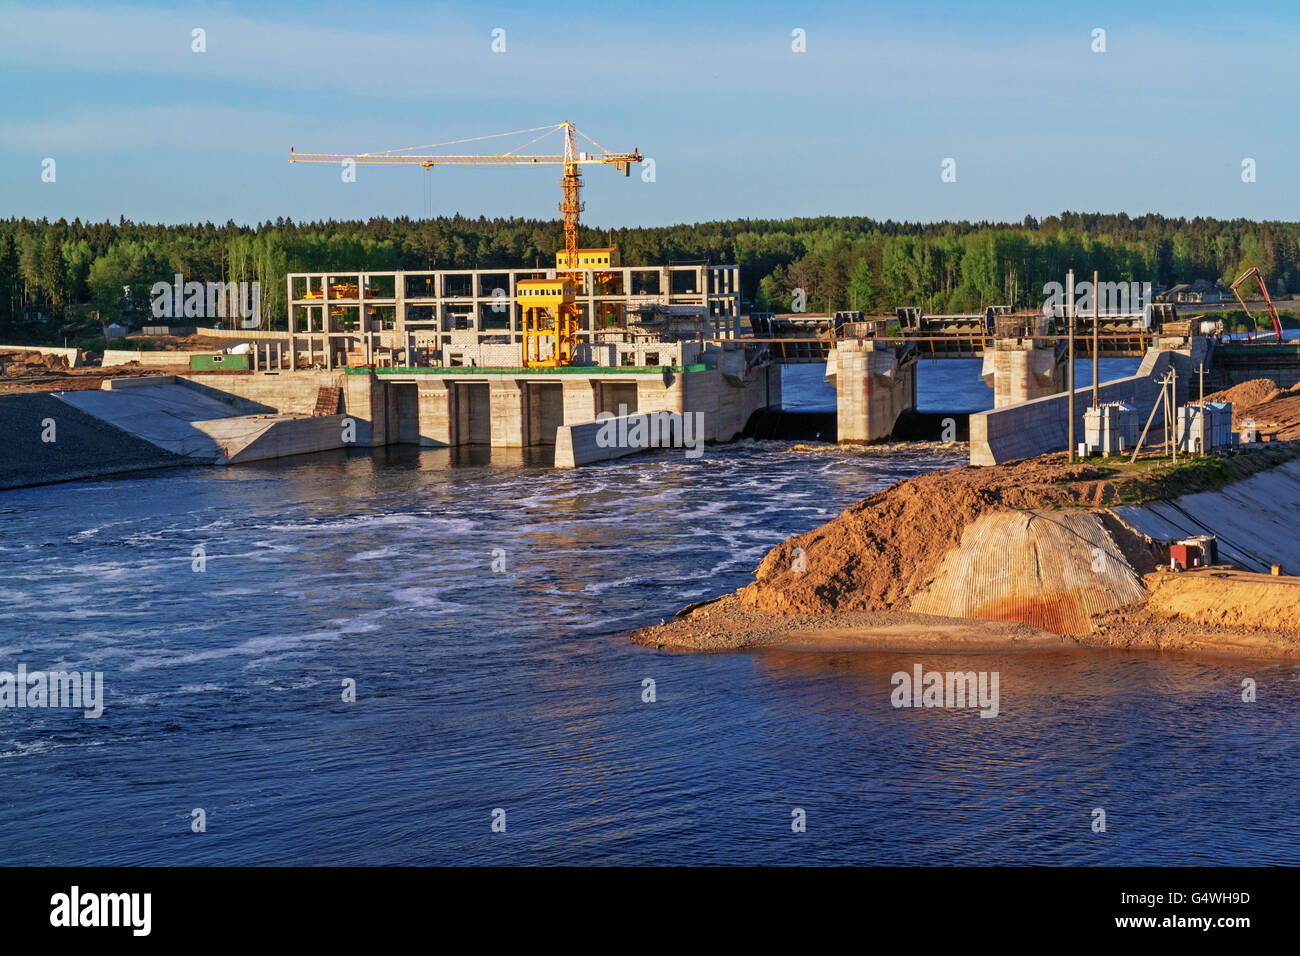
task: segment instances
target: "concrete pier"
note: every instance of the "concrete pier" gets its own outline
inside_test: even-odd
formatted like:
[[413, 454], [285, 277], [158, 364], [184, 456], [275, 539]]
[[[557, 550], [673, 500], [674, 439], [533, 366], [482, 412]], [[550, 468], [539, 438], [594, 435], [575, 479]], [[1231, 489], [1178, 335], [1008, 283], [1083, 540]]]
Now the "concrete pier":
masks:
[[916, 406], [916, 367], [915, 352], [910, 346], [872, 339], [841, 339], [828, 356], [826, 377], [834, 382], [837, 399], [837, 438], [839, 443], [864, 443], [888, 438], [902, 412]]
[[1067, 364], [1066, 349], [1056, 343], [1014, 338], [995, 340], [994, 347], [984, 352], [982, 374], [983, 381], [994, 390], [994, 407], [999, 408], [1024, 402], [1065, 391], [1067, 378]]

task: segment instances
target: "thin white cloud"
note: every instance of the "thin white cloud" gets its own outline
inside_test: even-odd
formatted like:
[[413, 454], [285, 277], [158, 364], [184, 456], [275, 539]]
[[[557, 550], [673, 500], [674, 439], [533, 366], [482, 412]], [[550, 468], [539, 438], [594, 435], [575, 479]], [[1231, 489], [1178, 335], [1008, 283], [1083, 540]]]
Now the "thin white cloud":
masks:
[[239, 153], [249, 149], [261, 149], [267, 142], [285, 142], [284, 151], [289, 151], [284, 129], [294, 118], [277, 113], [198, 105], [179, 105], [159, 107], [88, 109], [80, 108], [60, 117], [31, 121], [0, 121], [0, 141], [5, 151], [28, 150], [49, 153], [65, 150], [119, 150], [123, 151], [193, 149]]
[[[494, 14], [494, 21], [446, 12], [402, 10], [388, 17], [382, 7], [366, 5], [335, 27], [305, 15], [295, 20], [260, 18], [226, 12], [131, 8], [112, 11], [74, 6], [9, 7], [0, 37], [0, 62], [37, 71], [223, 79], [271, 89], [325, 91], [394, 98], [446, 97], [547, 99], [583, 101], [694, 95], [682, 108], [708, 110], [718, 97], [793, 94], [962, 98], [985, 93], [1069, 93], [1088, 83], [1099, 93], [1117, 94], [1136, 87], [1188, 91], [1221, 88], [1223, 78], [1186, 67], [1210, 55], [1220, 62], [1245, 41], [1228, 36], [1176, 35], [1140, 27], [1113, 29], [1107, 54], [1088, 54], [1088, 33], [1030, 37], [1009, 35], [999, 42], [958, 34], [914, 36], [900, 29], [868, 33], [856, 22], [839, 27], [826, 15], [808, 26], [807, 53], [791, 53], [787, 27], [739, 17], [733, 29], [718, 29], [716, 19], [687, 32], [677, 17], [629, 31], [625, 23], [586, 22], [578, 33], [537, 14]], [[490, 30], [497, 20], [506, 31], [506, 53], [492, 54]], [[208, 52], [191, 52], [191, 32], [203, 28]], [[1271, 68], [1256, 48], [1250, 59], [1266, 74]], [[1257, 39], [1270, 46], [1285, 37]]]

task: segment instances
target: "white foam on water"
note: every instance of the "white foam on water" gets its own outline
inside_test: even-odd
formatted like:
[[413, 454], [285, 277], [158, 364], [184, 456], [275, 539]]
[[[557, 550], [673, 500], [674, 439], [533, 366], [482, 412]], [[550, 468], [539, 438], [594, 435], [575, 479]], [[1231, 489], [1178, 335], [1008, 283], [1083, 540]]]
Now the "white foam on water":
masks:
[[338, 641], [347, 634], [378, 630], [380, 625], [366, 625], [346, 629], [313, 631], [296, 635], [271, 635], [251, 638], [231, 646], [198, 650], [156, 653], [138, 658], [126, 667], [127, 672], [153, 668], [172, 667], [238, 656], [249, 656], [262, 657], [278, 651], [313, 648], [323, 643]]
[[428, 587], [406, 587], [394, 589], [389, 592], [403, 610], [416, 609], [422, 612], [429, 612], [441, 614], [448, 614], [458, 611], [470, 609], [465, 605], [442, 599], [441, 594], [449, 589]]
[[582, 593], [598, 594], [611, 589], [629, 586], [649, 579], [644, 576], [634, 575], [610, 581], [601, 581], [588, 584], [581, 589]]
[[380, 548], [360, 552], [348, 558], [349, 561], [370, 561], [379, 560], [401, 556], [403, 552], [400, 548], [393, 546], [385, 546]]
[[48, 737], [29, 742], [13, 741], [7, 744], [0, 744], [0, 759], [19, 758], [48, 752], [57, 746], [57, 742]]

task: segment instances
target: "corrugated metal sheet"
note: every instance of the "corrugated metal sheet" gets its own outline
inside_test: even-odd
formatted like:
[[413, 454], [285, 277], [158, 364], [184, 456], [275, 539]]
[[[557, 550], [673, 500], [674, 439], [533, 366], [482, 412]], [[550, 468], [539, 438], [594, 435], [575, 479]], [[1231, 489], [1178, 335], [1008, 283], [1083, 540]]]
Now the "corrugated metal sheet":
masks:
[[1034, 511], [987, 514], [965, 530], [960, 545], [945, 557], [931, 585], [911, 602], [912, 611], [937, 615], [1018, 621], [1061, 634], [1077, 634], [1092, 631], [1091, 615], [1143, 599], [1146, 591], [1096, 514], [1085, 511]]

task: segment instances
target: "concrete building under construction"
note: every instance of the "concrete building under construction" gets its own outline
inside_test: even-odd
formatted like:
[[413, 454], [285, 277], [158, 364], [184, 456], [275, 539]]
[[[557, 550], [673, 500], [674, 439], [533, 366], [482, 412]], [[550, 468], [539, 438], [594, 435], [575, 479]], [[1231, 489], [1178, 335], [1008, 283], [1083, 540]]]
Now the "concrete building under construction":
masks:
[[[630, 267], [621, 264], [617, 246], [578, 250], [577, 282], [566, 285], [567, 259], [561, 251], [554, 269], [408, 271], [404, 272], [294, 273], [287, 275], [288, 332], [282, 352], [262, 350], [263, 363], [293, 369], [305, 367], [523, 367], [529, 364], [529, 312], [570, 303], [578, 316], [577, 347], [572, 358], [573, 365], [614, 366], [689, 365], [699, 355], [705, 339], [733, 339], [739, 337], [739, 266], [701, 263]], [[552, 358], [553, 336], [540, 335], [531, 354], [543, 362]]]

